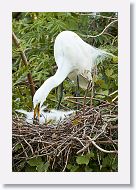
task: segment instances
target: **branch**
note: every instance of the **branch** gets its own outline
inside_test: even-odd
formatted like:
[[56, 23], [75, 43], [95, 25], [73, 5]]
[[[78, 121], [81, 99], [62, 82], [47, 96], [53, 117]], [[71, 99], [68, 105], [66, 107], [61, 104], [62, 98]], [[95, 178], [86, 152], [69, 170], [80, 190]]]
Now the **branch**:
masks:
[[95, 15], [91, 13], [81, 13], [80, 15], [86, 16], [84, 15], [88, 16], [99, 17], [113, 20], [118, 19], [114, 17], [109, 17], [101, 15], [96, 15], [98, 14]]
[[[83, 152], [92, 144], [98, 149], [103, 152], [108, 153], [117, 153], [116, 149], [115, 151], [108, 151], [103, 149], [97, 145], [94, 141], [95, 140], [93, 140], [88, 136], [87, 136], [90, 141], [90, 142], [85, 145], [87, 146], [83, 146], [83, 148], [78, 151], [77, 152], [76, 154], [82, 153]], [[98, 144], [110, 144], [114, 143], [114, 144], [118, 143], [118, 140], [112, 140], [114, 141], [109, 140], [107, 141], [97, 141]]]
[[87, 94], [91, 84], [91, 79], [88, 83], [87, 88], [84, 95], [83, 104], [83, 115], [85, 115], [85, 107]]
[[99, 150], [105, 153], [118, 153], [118, 151], [117, 150], [111, 151], [106, 150], [100, 147], [88, 136], [87, 136], [91, 143]]
[[[28, 73], [27, 76], [30, 88], [32, 99], [35, 93], [35, 87], [32, 77], [31, 73]], [[26, 67], [28, 64], [29, 64], [26, 57], [25, 53], [21, 50], [20, 49], [20, 54], [23, 62]], [[16, 48], [20, 48], [20, 43], [14, 32], [12, 33], [12, 37], [14, 44], [18, 47]]]
[[66, 160], [65, 165], [63, 169], [63, 173], [64, 172], [67, 166], [69, 155], [71, 147], [68, 149]]
[[104, 33], [107, 29], [108, 28], [116, 22], [118, 22], [118, 20], [115, 20], [113, 21], [106, 26], [103, 31], [99, 34], [94, 36], [92, 35], [87, 35], [87, 38], [91, 37], [92, 38], [98, 37], [102, 35], [103, 33], [104, 35]]

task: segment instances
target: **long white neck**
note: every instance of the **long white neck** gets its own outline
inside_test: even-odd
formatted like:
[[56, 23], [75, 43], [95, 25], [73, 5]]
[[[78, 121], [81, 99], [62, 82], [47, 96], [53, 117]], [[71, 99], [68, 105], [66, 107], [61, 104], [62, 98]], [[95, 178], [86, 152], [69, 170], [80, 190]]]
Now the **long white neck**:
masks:
[[46, 99], [46, 98], [52, 89], [60, 85], [65, 79], [71, 71], [70, 68], [67, 68], [63, 66], [64, 67], [58, 68], [58, 69], [55, 74], [55, 75], [47, 79], [43, 84], [38, 90], [39, 91], [43, 94], [43, 97], [41, 101], [41, 104], [43, 104], [43, 103]]

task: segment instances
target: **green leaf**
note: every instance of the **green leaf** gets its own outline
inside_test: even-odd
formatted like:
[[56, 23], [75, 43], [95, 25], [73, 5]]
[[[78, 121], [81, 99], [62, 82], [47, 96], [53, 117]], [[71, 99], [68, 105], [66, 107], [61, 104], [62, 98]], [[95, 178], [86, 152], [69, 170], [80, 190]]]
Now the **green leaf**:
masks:
[[17, 151], [22, 148], [21, 144], [18, 144], [16, 145], [14, 150]]
[[117, 171], [118, 165], [116, 162], [113, 164], [112, 165], [112, 169], [115, 171]]
[[27, 161], [22, 161], [18, 166], [18, 171], [22, 171], [20, 170], [24, 169], [26, 162]]
[[94, 170], [87, 165], [86, 167], [85, 165], [85, 172], [92, 172]]
[[113, 72], [113, 69], [107, 69], [106, 68], [105, 73], [108, 77], [112, 76]]
[[68, 171], [69, 170], [71, 171], [69, 172], [74, 172], [78, 171], [79, 167], [80, 166], [69, 164], [67, 166]]
[[102, 167], [110, 167], [111, 165], [111, 157], [109, 156], [105, 156], [107, 157], [103, 158], [102, 165]]
[[118, 63], [118, 57], [117, 56], [113, 56], [113, 60], [112, 58], [113, 63]]
[[79, 165], [82, 164], [88, 165], [90, 158], [86, 155], [81, 155], [83, 156], [78, 156], [76, 159], [76, 161]]
[[106, 95], [106, 98], [109, 94], [109, 90], [102, 90], [104, 91], [101, 90], [97, 92], [99, 93], [96, 95], [96, 98], [100, 98], [101, 99], [105, 98]]
[[100, 86], [104, 84], [105, 83], [104, 80], [100, 79], [98, 79], [97, 81], [96, 79], [96, 84], [98, 84]]
[[49, 166], [49, 162], [47, 162], [44, 164], [42, 163], [36, 167], [36, 170], [39, 172], [47, 172]]
[[79, 121], [80, 122], [79, 118], [77, 119], [72, 120], [72, 124], [75, 126], [78, 125]]
[[87, 153], [86, 156], [86, 157], [90, 158], [89, 159], [94, 157], [95, 156], [93, 152], [89, 152], [91, 153]]
[[109, 92], [109, 90], [106, 90], [102, 91], [102, 93], [103, 95], [108, 96]]
[[67, 167], [67, 169], [71, 170], [72, 166], [72, 164], [68, 164]]
[[43, 162], [41, 158], [42, 157], [37, 157], [30, 159], [28, 162], [28, 164], [31, 166], [37, 166], [42, 164]]
[[36, 172], [36, 167], [28, 166], [27, 168], [26, 166], [25, 172]]

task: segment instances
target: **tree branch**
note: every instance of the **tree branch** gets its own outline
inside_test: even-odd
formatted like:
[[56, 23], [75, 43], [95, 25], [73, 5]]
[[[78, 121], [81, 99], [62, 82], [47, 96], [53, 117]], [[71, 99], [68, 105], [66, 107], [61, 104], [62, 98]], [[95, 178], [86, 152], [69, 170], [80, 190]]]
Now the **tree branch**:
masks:
[[105, 153], [118, 153], [118, 151], [117, 150], [109, 151], [104, 149], [100, 147], [88, 136], [87, 136], [91, 143], [99, 150]]
[[[27, 76], [30, 88], [32, 99], [35, 93], [35, 87], [32, 77], [31, 73], [28, 73]], [[25, 51], [20, 50], [20, 54], [23, 62], [26, 67], [28, 64], [29, 64], [27, 60], [27, 58], [24, 52]], [[18, 47], [16, 48], [20, 48], [20, 44], [19, 40], [16, 36], [14, 32], [12, 33], [12, 37], [14, 44]]]
[[104, 33], [107, 29], [108, 28], [116, 22], [118, 22], [118, 20], [113, 20], [115, 21], [110, 22], [104, 29], [102, 32], [97, 35], [93, 36], [94, 35], [88, 35], [85, 37], [89, 38], [93, 38], [101, 36], [103, 33], [104, 35]]

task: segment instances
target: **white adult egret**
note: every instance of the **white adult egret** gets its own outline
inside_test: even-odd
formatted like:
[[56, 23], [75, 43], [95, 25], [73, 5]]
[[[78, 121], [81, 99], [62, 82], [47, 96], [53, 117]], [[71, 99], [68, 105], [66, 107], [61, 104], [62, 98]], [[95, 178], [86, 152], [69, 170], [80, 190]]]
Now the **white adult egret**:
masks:
[[90, 45], [85, 42], [75, 33], [71, 31], [63, 31], [56, 37], [54, 45], [54, 55], [56, 63], [58, 67], [58, 68], [55, 74], [46, 80], [42, 85], [36, 92], [33, 98], [34, 114], [34, 118], [35, 118], [37, 114], [39, 118], [40, 114], [40, 109], [46, 99], [46, 98], [51, 90], [59, 85], [64, 81], [66, 77], [70, 78], [72, 81], [76, 81], [78, 75], [79, 81], [79, 86], [84, 89], [86, 89], [88, 85], [88, 82], [92, 79], [92, 75], [91, 75], [94, 65], [98, 62], [97, 59], [101, 60], [106, 56], [111, 54], [106, 52], [105, 52]]

